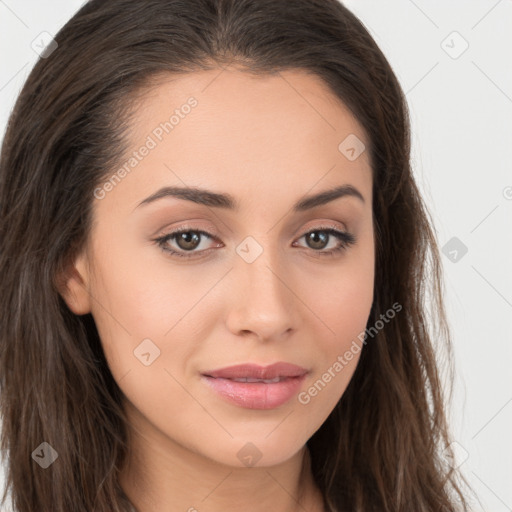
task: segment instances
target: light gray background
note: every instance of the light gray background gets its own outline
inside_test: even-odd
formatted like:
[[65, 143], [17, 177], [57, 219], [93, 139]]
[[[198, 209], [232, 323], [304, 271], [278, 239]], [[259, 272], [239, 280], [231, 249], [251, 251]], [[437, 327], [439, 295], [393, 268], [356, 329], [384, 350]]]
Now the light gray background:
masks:
[[[512, 59], [512, 0], [434, 2], [406, 0], [383, 1], [352, 0], [344, 2], [365, 24], [389, 60], [407, 95], [411, 113], [413, 136], [413, 162], [416, 176], [433, 217], [441, 248], [455, 237], [469, 249], [466, 254], [448, 244], [443, 261], [448, 312], [454, 340], [457, 377], [451, 416], [453, 434], [456, 440], [457, 461], [476, 491], [480, 502], [475, 502], [473, 511], [512, 512], [512, 387], [510, 367], [512, 357], [512, 228]], [[75, 0], [0, 0], [0, 139], [15, 99], [38, 56], [30, 46], [43, 30], [55, 34], [83, 2]]]

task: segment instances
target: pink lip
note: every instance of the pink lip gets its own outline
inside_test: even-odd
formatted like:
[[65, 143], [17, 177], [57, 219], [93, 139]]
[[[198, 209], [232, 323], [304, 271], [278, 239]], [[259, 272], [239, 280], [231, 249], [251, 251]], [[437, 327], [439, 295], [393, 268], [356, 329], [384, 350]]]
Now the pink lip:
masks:
[[[265, 367], [252, 364], [238, 365], [202, 373], [202, 378], [209, 386], [223, 397], [241, 407], [253, 409], [273, 409], [289, 401], [298, 391], [308, 372], [309, 371], [299, 366], [282, 362]], [[238, 378], [273, 379], [279, 376], [282, 380], [274, 383], [254, 382], [238, 382], [232, 379]]]
[[272, 379], [276, 377], [299, 377], [304, 375], [309, 372], [304, 368], [290, 363], [282, 362], [278, 362], [265, 367], [250, 363], [232, 366], [214, 370], [202, 372], [202, 374], [210, 377], [231, 379], [236, 378], [244, 378], [246, 377], [262, 379]]

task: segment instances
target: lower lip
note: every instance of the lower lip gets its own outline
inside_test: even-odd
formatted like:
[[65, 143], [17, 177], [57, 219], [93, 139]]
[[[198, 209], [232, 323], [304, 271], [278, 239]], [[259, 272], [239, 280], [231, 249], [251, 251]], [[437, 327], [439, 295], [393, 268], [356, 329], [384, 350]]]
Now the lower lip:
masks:
[[291, 377], [275, 383], [249, 383], [239, 382], [223, 378], [215, 378], [202, 375], [202, 380], [203, 378], [212, 389], [231, 402], [242, 407], [252, 409], [273, 409], [289, 401], [293, 396], [297, 394], [304, 380], [306, 375], [299, 377]]

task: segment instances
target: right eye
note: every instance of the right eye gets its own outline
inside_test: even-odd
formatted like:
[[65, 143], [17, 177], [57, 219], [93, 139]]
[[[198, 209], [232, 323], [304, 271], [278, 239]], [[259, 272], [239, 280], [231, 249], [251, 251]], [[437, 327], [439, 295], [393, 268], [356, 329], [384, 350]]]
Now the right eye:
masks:
[[[181, 228], [179, 229], [157, 238], [154, 240], [163, 251], [173, 256], [182, 257], [194, 257], [193, 254], [206, 252], [209, 249], [205, 249], [197, 251], [195, 250], [200, 246], [202, 241], [201, 238], [205, 238], [214, 239], [213, 235], [203, 230], [195, 230], [188, 228]], [[173, 249], [169, 245], [170, 240], [177, 244], [177, 249]]]

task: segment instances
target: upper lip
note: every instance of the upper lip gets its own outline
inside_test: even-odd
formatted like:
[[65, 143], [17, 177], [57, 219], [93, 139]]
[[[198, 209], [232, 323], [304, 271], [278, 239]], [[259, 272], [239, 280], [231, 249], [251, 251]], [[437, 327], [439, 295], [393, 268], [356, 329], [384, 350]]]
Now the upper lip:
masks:
[[295, 364], [283, 362], [278, 362], [267, 366], [262, 366], [255, 364], [249, 363], [231, 366], [219, 369], [203, 372], [203, 375], [215, 378], [225, 378], [229, 379], [244, 378], [269, 379], [273, 379], [277, 377], [301, 377], [309, 371]]

